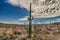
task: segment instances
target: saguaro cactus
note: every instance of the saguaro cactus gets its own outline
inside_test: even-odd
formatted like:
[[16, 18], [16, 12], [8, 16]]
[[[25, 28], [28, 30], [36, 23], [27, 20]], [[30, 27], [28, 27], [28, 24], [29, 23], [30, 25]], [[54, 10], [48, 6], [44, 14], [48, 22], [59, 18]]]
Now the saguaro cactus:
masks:
[[28, 21], [29, 19], [29, 38], [31, 38], [31, 34], [32, 30], [31, 31], [32, 27], [32, 22], [31, 11], [31, 2], [30, 5], [30, 11]]

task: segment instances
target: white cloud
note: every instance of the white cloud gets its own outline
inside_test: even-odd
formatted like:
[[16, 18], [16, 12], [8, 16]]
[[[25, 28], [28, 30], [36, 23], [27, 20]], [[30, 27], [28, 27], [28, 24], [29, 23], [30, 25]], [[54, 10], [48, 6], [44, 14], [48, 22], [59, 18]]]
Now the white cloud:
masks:
[[[29, 22], [27, 20], [26, 22], [24, 18], [23, 21], [21, 18], [19, 21], [14, 21], [8, 22], [10, 21], [6, 22], [8, 21], [2, 21], [4, 22], [1, 21], [0, 23], [11, 24], [29, 24]], [[48, 24], [58, 22], [60, 22], [60, 18], [58, 18], [54, 20], [51, 20], [51, 23], [49, 20], [42, 22], [39, 21], [38, 23], [36, 19], [36, 22], [32, 21], [32, 24]], [[22, 20], [22, 22], [20, 21]]]
[[8, 0], [8, 4], [9, 3], [15, 6], [18, 6], [18, 4], [17, 0]]
[[29, 2], [30, 4], [31, 0], [8, 0], [8, 4], [9, 3], [15, 6], [20, 6], [28, 9], [29, 7]]
[[[52, 1], [46, 0], [8, 0], [9, 3], [15, 6], [19, 6], [18, 7], [20, 6], [26, 8], [28, 11], [29, 9], [29, 5], [31, 1], [32, 3], [32, 9], [33, 13], [32, 11], [32, 16], [36, 18], [42, 18], [51, 17], [60, 16], [60, 1], [58, 0], [50, 0]], [[52, 2], [55, 1], [55, 3]]]
[[0, 22], [0, 23], [4, 23], [9, 24], [11, 22]]
[[52, 20], [40, 21], [36, 21], [38, 20], [31, 22], [34, 24], [48, 24], [53, 23], [60, 22], [60, 18], [56, 18], [55, 20], [51, 19]]
[[23, 21], [28, 20], [28, 16], [24, 17], [19, 19], [21, 21]]
[[53, 23], [60, 22], [60, 18], [56, 18], [58, 19], [47, 21], [43, 23], [49, 23], [47, 24]]
[[11, 24], [24, 24], [24, 22], [15, 21], [11, 22], [13, 21], [9, 22], [5, 21], [4, 22], [0, 22], [0, 23]]
[[54, 23], [55, 22], [60, 22], [60, 18], [56, 19], [52, 22]]

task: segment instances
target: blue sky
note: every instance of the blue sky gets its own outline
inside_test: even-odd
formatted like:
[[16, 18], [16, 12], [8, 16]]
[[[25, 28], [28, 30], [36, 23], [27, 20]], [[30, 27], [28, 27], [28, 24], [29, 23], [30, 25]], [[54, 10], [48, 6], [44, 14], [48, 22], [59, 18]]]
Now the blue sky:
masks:
[[[22, 23], [27, 23], [28, 21], [27, 20], [23, 21], [24, 20], [18, 20], [23, 18], [25, 18], [23, 17], [28, 16], [28, 12], [29, 13], [27, 9], [15, 6], [12, 5], [6, 2], [8, 0], [0, 0], [0, 23], [19, 23], [17, 24]], [[51, 20], [53, 22], [60, 22], [60, 16], [56, 16], [58, 17], [48, 18], [35, 18], [33, 19], [33, 23], [36, 22], [47, 23]]]

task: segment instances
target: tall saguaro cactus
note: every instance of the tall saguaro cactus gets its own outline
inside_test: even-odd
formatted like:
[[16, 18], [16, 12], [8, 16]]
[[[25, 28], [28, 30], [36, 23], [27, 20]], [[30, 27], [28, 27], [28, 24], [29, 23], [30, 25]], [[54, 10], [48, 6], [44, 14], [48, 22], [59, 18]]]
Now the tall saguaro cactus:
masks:
[[32, 28], [32, 21], [31, 10], [31, 4], [30, 2], [30, 7], [29, 18], [28, 17], [29, 23], [29, 38], [31, 38]]

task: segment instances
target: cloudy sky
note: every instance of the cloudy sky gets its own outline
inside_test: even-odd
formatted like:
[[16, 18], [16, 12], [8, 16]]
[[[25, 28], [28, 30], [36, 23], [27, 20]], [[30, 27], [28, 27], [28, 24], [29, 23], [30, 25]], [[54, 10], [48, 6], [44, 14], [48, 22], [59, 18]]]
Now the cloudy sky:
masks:
[[[11, 23], [11, 24], [27, 24], [28, 23], [28, 20], [27, 20], [28, 14], [29, 14], [29, 9], [26, 7], [26, 5], [24, 6], [24, 5], [20, 5], [21, 3], [16, 2], [16, 0], [11, 1], [11, 0], [0, 0], [0, 23]], [[51, 22], [60, 22], [60, 15], [54, 16], [54, 17], [51, 17], [51, 16], [50, 17], [45, 17], [44, 16], [39, 18], [35, 18], [32, 20], [32, 23], [35, 23], [36, 22], [37, 23], [37, 22], [40, 22], [40, 23], [49, 23], [51, 19]], [[20, 0], [21, 1], [21, 0]], [[23, 2], [23, 1], [22, 1]], [[25, 2], [25, 1], [24, 1]], [[28, 1], [27, 2], [28, 2]], [[23, 3], [22, 3], [23, 4]]]

